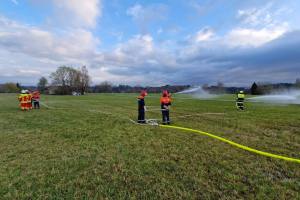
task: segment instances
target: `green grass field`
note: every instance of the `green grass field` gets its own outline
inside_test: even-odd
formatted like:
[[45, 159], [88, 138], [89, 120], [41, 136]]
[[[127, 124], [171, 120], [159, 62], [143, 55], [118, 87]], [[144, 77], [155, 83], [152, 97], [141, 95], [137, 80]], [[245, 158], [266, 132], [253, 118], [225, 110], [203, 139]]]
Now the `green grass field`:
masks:
[[[131, 123], [128, 118], [136, 119], [136, 94], [106, 94], [79, 96], [42, 96], [42, 100], [49, 108], [42, 106], [41, 110], [26, 112], [19, 111], [16, 95], [0, 94], [0, 199], [300, 199], [300, 164], [265, 157], [242, 150], [208, 137], [186, 132], [168, 129], [155, 126], [142, 126]], [[259, 150], [300, 159], [300, 105], [272, 105], [260, 103], [248, 103], [246, 112], [238, 112], [231, 101], [190, 99], [186, 96], [174, 95], [171, 117], [174, 125], [203, 130]], [[146, 104], [154, 110], [159, 108], [159, 95], [149, 95], [146, 99]], [[147, 112], [147, 118], [161, 118], [159, 111]], [[232, 98], [225, 96], [227, 100]]]

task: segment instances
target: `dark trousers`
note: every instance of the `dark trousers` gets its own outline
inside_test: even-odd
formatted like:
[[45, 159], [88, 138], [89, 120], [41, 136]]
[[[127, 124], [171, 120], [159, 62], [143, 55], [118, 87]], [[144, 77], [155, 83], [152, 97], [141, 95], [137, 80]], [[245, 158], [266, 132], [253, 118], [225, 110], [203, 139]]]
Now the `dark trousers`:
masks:
[[244, 99], [238, 98], [236, 102], [237, 107], [242, 110], [244, 110]]
[[33, 101], [34, 109], [40, 109], [40, 105], [38, 101]]
[[145, 112], [143, 108], [142, 110], [138, 110], [138, 123], [145, 123], [146, 122], [145, 119]]
[[162, 120], [163, 124], [167, 124], [165, 123], [170, 124], [169, 111], [170, 110], [163, 110], [162, 113]]

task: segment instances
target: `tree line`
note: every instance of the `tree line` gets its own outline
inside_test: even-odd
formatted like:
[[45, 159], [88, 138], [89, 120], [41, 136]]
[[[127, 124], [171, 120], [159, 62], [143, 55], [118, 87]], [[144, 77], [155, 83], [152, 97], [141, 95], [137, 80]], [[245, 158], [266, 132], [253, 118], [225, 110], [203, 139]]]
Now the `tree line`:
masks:
[[[190, 85], [168, 85], [156, 87], [146, 86], [148, 87], [139, 86], [121, 85], [115, 85], [107, 81], [91, 86], [91, 77], [89, 76], [87, 67], [83, 66], [77, 69], [67, 66], [59, 66], [55, 72], [51, 73], [50, 78], [50, 84], [46, 77], [41, 77], [38, 82], [36, 86], [28, 86], [26, 87], [22, 86], [18, 83], [8, 82], [10, 83], [0, 84], [0, 93], [17, 93], [24, 89], [28, 89], [33, 90], [38, 89], [41, 93], [46, 94], [69, 95], [74, 93], [83, 95], [87, 92], [92, 93], [137, 93], [142, 90], [146, 90], [150, 93], [159, 93], [163, 90], [167, 90], [173, 93], [182, 91], [191, 87]], [[254, 82], [250, 88], [238, 87], [225, 87], [223, 83], [219, 82], [215, 85], [204, 84], [202, 88], [210, 93], [218, 94], [225, 93], [235, 93], [241, 90], [245, 90], [248, 94], [259, 95], [271, 93], [273, 91], [283, 90], [290, 89], [300, 89], [300, 78], [294, 83], [279, 83], [275, 84], [265, 83], [258, 83]]]
[[300, 89], [300, 78], [296, 79], [295, 83], [274, 83], [276, 84], [268, 83], [258, 83], [254, 82], [250, 88], [249, 92], [253, 95], [260, 95], [269, 94], [273, 92], [274, 91], [279, 91], [295, 89]]
[[149, 93], [159, 93], [164, 90], [168, 90], [169, 92], [174, 93], [182, 91], [190, 87], [190, 85], [169, 85], [154, 87], [148, 86], [142, 87], [144, 86], [137, 86], [121, 85], [123, 84], [117, 85], [113, 85], [113, 84], [106, 81], [104, 82], [103, 82], [94, 86], [90, 87], [90, 92], [93, 93], [138, 93], [142, 90], [146, 90]]

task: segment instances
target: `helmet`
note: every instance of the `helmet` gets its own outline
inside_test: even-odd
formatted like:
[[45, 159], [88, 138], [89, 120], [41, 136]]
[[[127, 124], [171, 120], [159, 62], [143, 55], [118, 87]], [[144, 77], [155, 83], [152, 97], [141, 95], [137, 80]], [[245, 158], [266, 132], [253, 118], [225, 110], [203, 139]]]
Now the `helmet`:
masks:
[[241, 94], [245, 92], [243, 91], [238, 92], [241, 93]]
[[169, 93], [167, 90], [164, 90], [162, 93], [163, 96], [166, 97], [170, 94]]
[[26, 92], [26, 90], [21, 90], [21, 94], [25, 94]]
[[144, 90], [143, 89], [140, 93], [140, 95], [144, 97], [148, 95], [146, 91]]

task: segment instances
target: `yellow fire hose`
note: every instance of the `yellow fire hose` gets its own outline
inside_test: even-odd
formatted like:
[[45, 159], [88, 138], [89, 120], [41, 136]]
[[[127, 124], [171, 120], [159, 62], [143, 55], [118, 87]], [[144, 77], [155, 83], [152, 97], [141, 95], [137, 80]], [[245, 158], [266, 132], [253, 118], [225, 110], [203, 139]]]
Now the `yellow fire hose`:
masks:
[[175, 126], [167, 125], [159, 125], [160, 127], [167, 128], [175, 129], [180, 130], [192, 132], [202, 135], [205, 135], [221, 141], [229, 144], [238, 148], [254, 153], [265, 156], [288, 161], [293, 162], [299, 163], [300, 165], [300, 159], [292, 158], [288, 157], [265, 152], [248, 147], [234, 142], [226, 139], [219, 136], [213, 135], [213, 134], [198, 130], [187, 128]]

